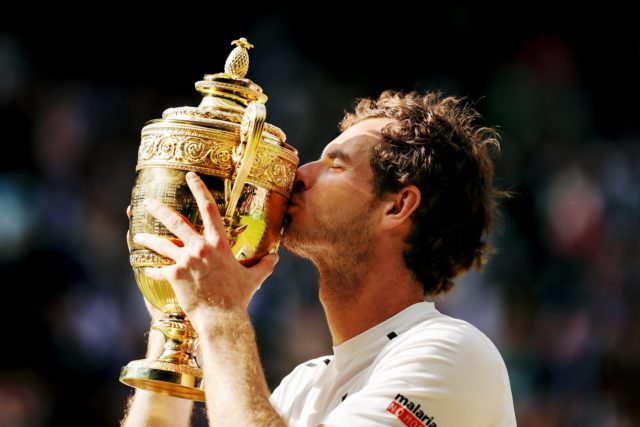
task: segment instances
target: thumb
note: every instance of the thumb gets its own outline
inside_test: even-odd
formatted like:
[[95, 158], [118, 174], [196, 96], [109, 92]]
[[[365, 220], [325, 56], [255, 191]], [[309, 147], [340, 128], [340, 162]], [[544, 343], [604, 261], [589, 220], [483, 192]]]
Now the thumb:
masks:
[[279, 259], [279, 255], [277, 253], [273, 253], [266, 256], [261, 259], [257, 264], [252, 267], [252, 271], [254, 272], [256, 278], [260, 284], [272, 273]]

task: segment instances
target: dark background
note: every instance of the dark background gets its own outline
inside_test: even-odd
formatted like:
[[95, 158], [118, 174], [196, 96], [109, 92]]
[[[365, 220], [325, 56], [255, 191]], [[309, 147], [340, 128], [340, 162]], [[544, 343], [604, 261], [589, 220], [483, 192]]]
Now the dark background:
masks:
[[[490, 239], [499, 251], [481, 273], [471, 272], [460, 279], [451, 294], [435, 302], [442, 311], [475, 324], [495, 342], [508, 365], [519, 426], [639, 426], [640, 368], [640, 215], [640, 144], [638, 126], [640, 33], [630, 10], [614, 7], [561, 9], [555, 4], [521, 4], [500, 9], [482, 5], [424, 3], [419, 9], [399, 4], [370, 6], [364, 11], [325, 10], [318, 4], [292, 6], [286, 11], [269, 7], [220, 9], [215, 5], [154, 8], [154, 16], [133, 16], [120, 10], [79, 10], [64, 17], [37, 10], [43, 21], [36, 24], [29, 13], [4, 14], [0, 28], [0, 119], [2, 135], [0, 162], [0, 281], [4, 295], [4, 331], [0, 377], [0, 426], [60, 425], [73, 421], [112, 426], [121, 418], [130, 389], [117, 381], [119, 367], [144, 355], [148, 317], [128, 263], [125, 208], [129, 202], [141, 127], [169, 107], [199, 104], [193, 84], [205, 74], [221, 72], [232, 40], [245, 36], [253, 45], [248, 76], [268, 94], [267, 121], [282, 128], [304, 162], [317, 158], [325, 145], [338, 134], [337, 123], [358, 97], [375, 97], [384, 89], [418, 90], [437, 89], [453, 95], [466, 96], [502, 135], [502, 154], [496, 160], [496, 184], [516, 196], [501, 203], [502, 226]], [[251, 307], [267, 377], [272, 388], [299, 362], [333, 351], [316, 293], [317, 276], [309, 264], [284, 253], [275, 273], [261, 289]], [[205, 419], [200, 406], [194, 424], [201, 425]]]

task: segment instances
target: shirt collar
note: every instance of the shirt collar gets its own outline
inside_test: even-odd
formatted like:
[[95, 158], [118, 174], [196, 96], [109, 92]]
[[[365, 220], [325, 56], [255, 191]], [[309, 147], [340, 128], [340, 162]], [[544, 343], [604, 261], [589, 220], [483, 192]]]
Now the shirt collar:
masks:
[[377, 343], [383, 338], [388, 341], [421, 321], [430, 315], [437, 312], [433, 302], [425, 302], [427, 301], [413, 304], [389, 318], [356, 336], [336, 346], [333, 346], [334, 354], [336, 358], [348, 358]]

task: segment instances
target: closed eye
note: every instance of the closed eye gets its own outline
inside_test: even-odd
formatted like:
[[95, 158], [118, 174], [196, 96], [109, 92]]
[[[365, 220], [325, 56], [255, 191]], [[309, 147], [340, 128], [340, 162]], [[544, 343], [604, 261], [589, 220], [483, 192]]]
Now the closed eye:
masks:
[[350, 159], [348, 155], [343, 150], [333, 148], [324, 153], [321, 157], [321, 159], [327, 159], [327, 163], [330, 162], [329, 168], [336, 171], [344, 170], [343, 162], [349, 164]]

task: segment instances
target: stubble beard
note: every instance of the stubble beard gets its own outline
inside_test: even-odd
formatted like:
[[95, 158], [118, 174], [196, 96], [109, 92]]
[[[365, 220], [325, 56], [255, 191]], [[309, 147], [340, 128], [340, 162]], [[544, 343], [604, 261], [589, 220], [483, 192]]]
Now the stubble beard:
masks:
[[363, 279], [366, 274], [372, 258], [374, 240], [371, 223], [368, 216], [369, 210], [364, 208], [360, 212], [349, 217], [335, 215], [330, 219], [321, 217], [317, 218], [307, 227], [300, 227], [295, 223], [290, 223], [286, 226], [282, 243], [283, 247], [294, 254], [313, 262], [320, 274], [320, 290], [324, 297], [339, 298], [352, 298], [360, 292], [364, 283]]

